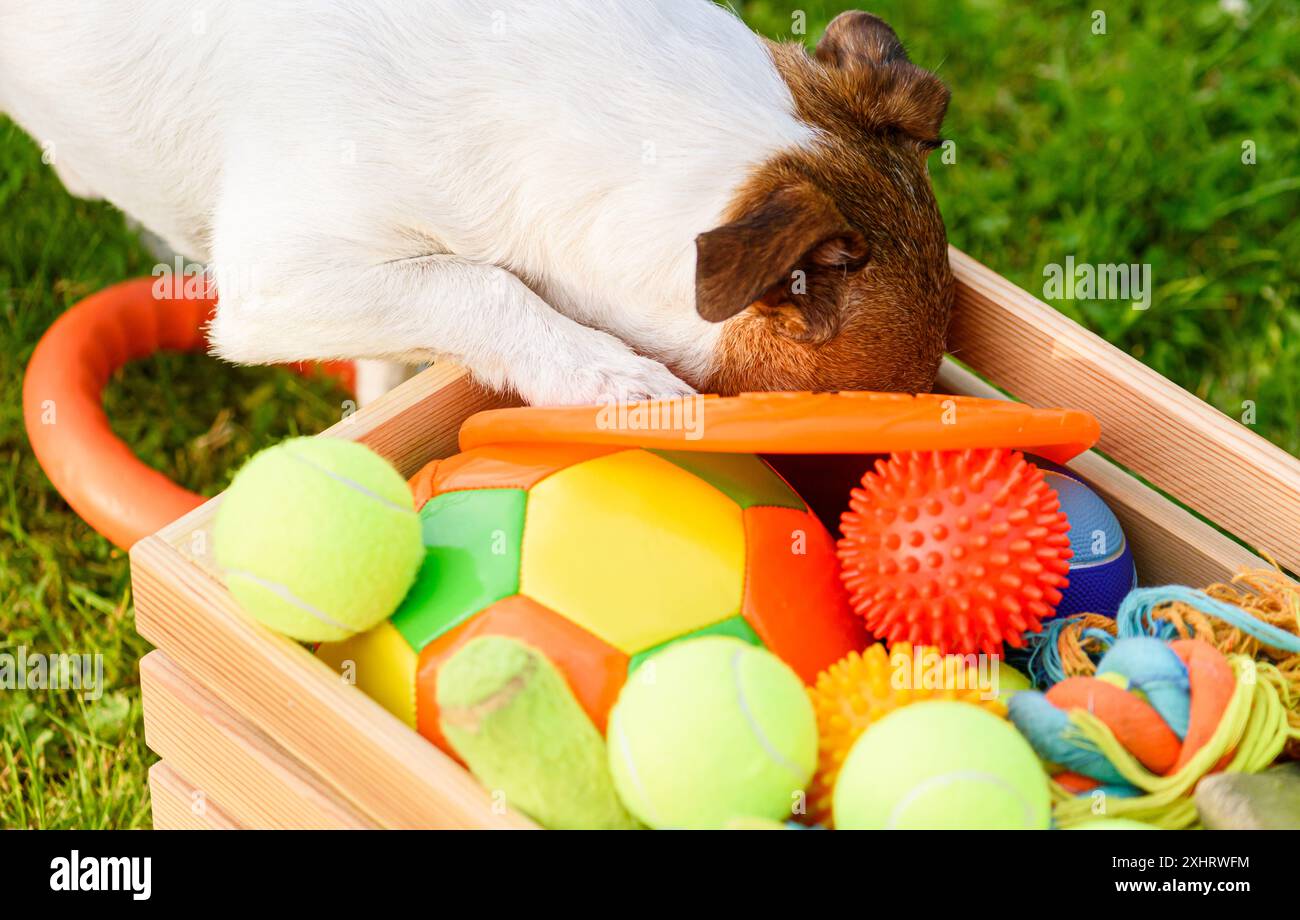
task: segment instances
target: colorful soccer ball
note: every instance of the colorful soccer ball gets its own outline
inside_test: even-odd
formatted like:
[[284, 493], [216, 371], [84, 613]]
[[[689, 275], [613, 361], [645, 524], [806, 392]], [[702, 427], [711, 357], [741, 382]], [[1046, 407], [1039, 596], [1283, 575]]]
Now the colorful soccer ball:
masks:
[[439, 666], [470, 638], [487, 634], [511, 635], [545, 652], [567, 677], [578, 700], [603, 732], [608, 712], [628, 674], [670, 643], [702, 634], [727, 634], [770, 649], [810, 684], [820, 670], [869, 641], [840, 582], [833, 538], [792, 488], [756, 455], [654, 450], [561, 444], [483, 446], [429, 465], [412, 480], [427, 553], [421, 573], [400, 608], [379, 627], [347, 640], [321, 646], [317, 654], [338, 669], [351, 672], [358, 686], [432, 741], [446, 748], [438, 723], [435, 682]]

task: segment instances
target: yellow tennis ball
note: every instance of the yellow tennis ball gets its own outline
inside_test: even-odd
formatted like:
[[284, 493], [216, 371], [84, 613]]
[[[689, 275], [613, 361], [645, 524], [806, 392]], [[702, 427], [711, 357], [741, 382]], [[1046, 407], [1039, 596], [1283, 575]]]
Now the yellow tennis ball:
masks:
[[812, 775], [817, 760], [817, 729], [812, 705], [798, 676], [773, 654], [735, 638], [703, 637], [675, 643], [643, 664], [629, 678], [610, 713], [607, 734], [609, 759], [616, 789], [627, 808], [644, 823], [655, 828], [721, 828], [734, 819], [788, 819]]
[[424, 557], [420, 525], [407, 484], [389, 463], [361, 444], [330, 438], [296, 438], [261, 452], [242, 468], [223, 497], [215, 525], [214, 550], [228, 589], [249, 613], [268, 626], [301, 641], [338, 641], [374, 626], [395, 611], [411, 584]]
[[837, 829], [1046, 829], [1050, 822], [1049, 781], [1030, 745], [1010, 723], [966, 702], [919, 702], [896, 710], [867, 729], [855, 743], [843, 765], [834, 792], [833, 817]]
[[1004, 659], [998, 659], [997, 663], [998, 679], [998, 699], [1004, 704], [1008, 704], [1012, 696], [1021, 691], [1033, 689], [1033, 685], [1027, 676], [1006, 663]]

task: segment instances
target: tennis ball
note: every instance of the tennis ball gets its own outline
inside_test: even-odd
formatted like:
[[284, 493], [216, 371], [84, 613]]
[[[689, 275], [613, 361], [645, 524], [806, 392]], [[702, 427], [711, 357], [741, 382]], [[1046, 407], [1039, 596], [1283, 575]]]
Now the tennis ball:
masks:
[[616, 788], [626, 807], [644, 823], [656, 828], [721, 828], [733, 819], [787, 819], [813, 773], [817, 758], [817, 733], [814, 709], [798, 676], [771, 653], [735, 638], [711, 636], [676, 642], [641, 665], [624, 685], [610, 713], [607, 732], [610, 766]]
[[834, 790], [833, 815], [836, 829], [1046, 829], [1051, 821], [1048, 779], [1031, 747], [1010, 723], [968, 703], [938, 701], [917, 703], [898, 709], [867, 729], [849, 751]]
[[1009, 665], [1002, 659], [998, 659], [998, 698], [1005, 704], [1009, 703], [1012, 696], [1021, 691], [1033, 689], [1033, 684], [1024, 674]]
[[217, 515], [214, 538], [215, 557], [231, 593], [250, 614], [269, 627], [301, 641], [339, 641], [376, 625], [395, 610], [413, 581], [424, 556], [420, 525], [407, 484], [392, 466], [362, 444], [330, 438], [296, 438], [260, 452], [239, 471], [223, 499]]

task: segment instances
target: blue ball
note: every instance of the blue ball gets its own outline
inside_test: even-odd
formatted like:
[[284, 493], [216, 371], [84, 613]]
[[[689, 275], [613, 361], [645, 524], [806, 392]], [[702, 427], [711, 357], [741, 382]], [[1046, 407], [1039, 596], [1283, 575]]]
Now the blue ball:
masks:
[[1045, 481], [1057, 494], [1070, 525], [1069, 538], [1073, 553], [1069, 574], [1069, 584], [1056, 611], [1058, 616], [1087, 612], [1114, 616], [1122, 600], [1137, 584], [1134, 562], [1127, 540], [1114, 514], [1097, 494], [1072, 471], [1036, 457], [1033, 462], [1042, 469]]

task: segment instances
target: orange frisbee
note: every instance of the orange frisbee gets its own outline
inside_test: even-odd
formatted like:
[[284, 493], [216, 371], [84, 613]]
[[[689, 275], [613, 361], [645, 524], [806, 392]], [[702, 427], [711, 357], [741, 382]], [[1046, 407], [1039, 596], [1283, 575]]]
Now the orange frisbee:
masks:
[[933, 394], [917, 395], [865, 392], [820, 393], [783, 392], [745, 394], [735, 397], [700, 396], [626, 404], [554, 408], [525, 407], [482, 411], [467, 419], [459, 432], [462, 451], [489, 444], [555, 442], [632, 446], [661, 449], [780, 454], [861, 454], [990, 448], [1017, 448], [1062, 464], [1093, 445], [1100, 435], [1098, 423], [1088, 412], [1063, 409], [1038, 409], [1008, 401]]

